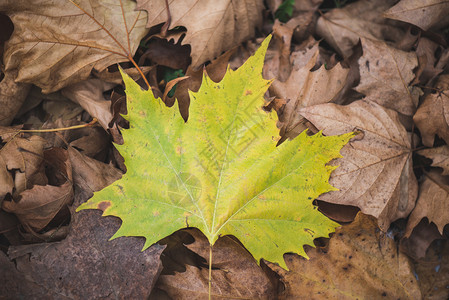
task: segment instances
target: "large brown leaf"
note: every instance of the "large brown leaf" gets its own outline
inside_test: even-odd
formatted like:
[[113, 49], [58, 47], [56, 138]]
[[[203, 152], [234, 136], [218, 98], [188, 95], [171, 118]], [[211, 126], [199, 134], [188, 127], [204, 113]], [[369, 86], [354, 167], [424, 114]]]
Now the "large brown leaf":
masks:
[[444, 226], [449, 223], [449, 181], [447, 177], [443, 176], [438, 171], [431, 171], [426, 173], [424, 179], [420, 185], [420, 190], [418, 199], [416, 205], [409, 218], [405, 234], [405, 237], [409, 237], [413, 230], [425, 216], [428, 220], [436, 225], [441, 235], [443, 235]]
[[355, 131], [359, 131], [358, 135], [341, 150], [342, 158], [336, 160], [331, 164], [339, 166], [331, 175], [330, 184], [340, 189], [323, 195], [318, 199], [332, 203], [357, 206], [362, 212], [376, 217], [382, 230], [387, 230], [391, 222], [399, 218], [406, 217], [414, 207], [417, 195], [417, 182], [412, 168], [410, 139], [405, 129], [398, 119], [398, 114], [375, 103], [362, 101], [354, 102], [347, 106], [341, 106], [334, 104], [325, 104], [312, 106], [303, 109], [299, 112], [327, 135], [335, 135]]
[[[242, 1], [228, 0], [224, 1], [206, 0], [173, 0], [168, 2], [171, 19], [168, 30], [178, 26], [187, 27], [187, 32], [182, 44], [190, 44], [192, 48], [191, 54], [192, 58], [192, 68], [196, 68], [207, 61], [215, 58], [224, 51], [228, 50], [253, 37], [254, 37], [256, 27], [260, 27], [262, 23], [262, 11], [264, 8], [263, 1], [259, 0], [248, 0]], [[166, 22], [168, 19], [166, 1], [162, 0], [137, 0], [138, 5], [137, 8], [148, 12], [148, 17], [147, 28]]]
[[387, 10], [384, 14], [385, 17], [407, 22], [415, 25], [425, 30], [433, 28], [441, 28], [449, 24], [449, 1], [445, 0], [401, 0], [399, 3]]
[[438, 91], [426, 96], [422, 104], [421, 104], [413, 118], [422, 136], [422, 141], [425, 146], [432, 147], [434, 142], [434, 139], [436, 134], [442, 138], [449, 144], [449, 75], [445, 74], [440, 76], [436, 86]]
[[359, 38], [364, 38], [376, 40], [383, 40], [398, 41], [402, 39], [404, 31], [395, 24], [393, 24], [383, 17], [382, 13], [394, 4], [395, 0], [361, 0], [347, 5], [342, 8], [337, 8], [330, 11], [318, 19], [316, 30], [318, 35], [322, 36], [334, 49], [345, 57], [352, 55], [352, 49], [358, 42]]
[[[274, 299], [275, 293], [269, 279], [251, 255], [235, 240], [228, 236], [217, 241], [213, 248], [212, 293], [212, 298], [239, 299]], [[162, 275], [158, 281], [157, 287], [163, 290], [173, 299], [207, 299], [208, 295], [208, 269], [203, 267], [187, 265], [185, 272], [177, 272], [173, 275]], [[209, 243], [202, 233], [197, 230], [192, 230], [188, 231], [194, 238], [195, 242], [186, 246], [191, 250], [205, 258], [209, 258]]]
[[[0, 10], [5, 11], [14, 23], [14, 33], [5, 45], [4, 62], [7, 71], [19, 70], [16, 81], [32, 83], [42, 88], [46, 94], [87, 78], [93, 67], [100, 72], [110, 65], [128, 60], [128, 53], [132, 56], [135, 52], [141, 39], [148, 32], [145, 28], [146, 13], [134, 11], [135, 3], [129, 0], [115, 1], [104, 0], [96, 1], [80, 0], [76, 2], [79, 6], [70, 1], [20, 0], [8, 0], [0, 2]], [[101, 26], [108, 30], [103, 30]]]
[[356, 88], [357, 91], [366, 95], [369, 101], [373, 101], [385, 107], [409, 116], [413, 115], [416, 110], [419, 95], [416, 90], [412, 90], [409, 84], [415, 77], [413, 70], [418, 64], [415, 53], [401, 51], [389, 46], [384, 41], [375, 41], [362, 38], [363, 55], [359, 58], [360, 72], [360, 83]]
[[281, 295], [280, 299], [420, 299], [421, 295], [417, 281], [414, 276], [410, 261], [405, 255], [398, 251], [393, 239], [379, 231], [374, 218], [359, 213], [353, 223], [336, 230], [335, 234], [330, 240], [328, 250], [322, 252], [319, 248], [306, 251], [310, 259], [308, 260], [293, 254], [286, 254], [285, 257], [290, 273], [276, 265], [268, 263], [270, 267], [279, 273], [286, 286], [285, 290]]

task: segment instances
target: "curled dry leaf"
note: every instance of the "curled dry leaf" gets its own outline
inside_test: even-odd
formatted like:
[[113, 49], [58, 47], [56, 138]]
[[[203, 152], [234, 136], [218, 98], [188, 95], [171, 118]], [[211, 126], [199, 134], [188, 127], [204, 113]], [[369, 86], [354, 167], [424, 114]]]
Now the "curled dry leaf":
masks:
[[342, 157], [330, 163], [338, 167], [332, 174], [330, 180], [331, 185], [339, 189], [320, 196], [319, 199], [324, 201], [339, 204], [358, 206], [363, 213], [376, 217], [382, 230], [386, 231], [393, 220], [407, 217], [415, 205], [418, 187], [413, 170], [410, 140], [405, 129], [399, 120], [397, 113], [372, 102], [357, 101], [345, 106], [330, 104], [317, 105], [301, 109], [301, 114], [327, 135], [335, 135], [355, 131], [360, 133], [341, 150]]
[[[281, 127], [280, 135], [284, 137], [280, 142], [287, 138], [292, 138], [296, 136], [306, 128], [304, 124], [304, 118], [300, 113], [300, 109], [309, 106], [331, 102], [341, 91], [345, 85], [349, 69], [345, 69], [339, 64], [328, 71], [323, 64], [317, 71], [309, 71], [316, 65], [319, 51], [314, 47], [304, 53], [304, 57], [308, 58], [311, 53], [313, 53], [309, 61], [303, 66], [299, 63], [293, 65], [293, 69], [287, 81], [283, 82], [275, 80], [270, 88], [270, 93], [280, 98], [285, 99], [286, 104], [280, 116], [280, 120], [279, 124]], [[311, 52], [315, 49], [315, 53]]]
[[132, 56], [136, 51], [140, 41], [147, 32], [145, 28], [146, 16], [144, 12], [133, 11], [136, 5], [133, 1], [125, 0], [112, 4], [106, 0], [102, 0], [93, 2], [86, 0], [71, 1], [53, 1], [49, 2], [18, 0], [5, 0], [0, 5], [0, 10], [5, 11], [14, 23], [14, 31], [12, 36], [5, 44], [4, 61], [6, 72], [19, 71], [15, 81], [32, 83], [42, 88], [43, 92], [47, 93], [58, 90], [63, 87], [86, 79], [94, 68], [100, 72], [110, 65], [120, 62], [128, 61], [128, 56]]
[[115, 84], [107, 83], [99, 79], [87, 79], [89, 80], [82, 81], [65, 88], [61, 91], [63, 95], [81, 106], [93, 117], [97, 118], [102, 127], [106, 130], [109, 128], [109, 123], [112, 119], [111, 101], [106, 100], [103, 95], [104, 92], [112, 88]]
[[421, 293], [411, 267], [411, 263], [407, 256], [398, 251], [394, 240], [379, 231], [374, 218], [359, 213], [354, 222], [349, 225], [339, 228], [329, 242], [329, 247], [327, 251], [320, 251], [320, 249], [311, 249], [306, 253], [311, 257], [308, 261], [296, 255], [287, 254], [286, 259], [290, 272], [286, 271], [271, 263], [267, 265], [278, 272], [286, 286], [285, 290], [281, 295], [280, 299], [383, 299], [421, 299]]
[[[17, 197], [22, 192], [36, 184], [41, 185], [47, 184], [47, 179], [45, 176], [43, 167], [43, 147], [45, 143], [44, 139], [38, 136], [31, 136], [30, 138], [12, 137], [0, 150], [0, 154], [6, 167], [7, 173], [3, 170], [2, 172], [4, 177], [8, 177], [14, 180], [14, 189], [12, 192], [13, 197]], [[11, 180], [7, 179], [6, 184]], [[5, 186], [1, 188], [5, 191]]]
[[382, 13], [394, 4], [395, 0], [361, 0], [347, 5], [342, 8], [336, 8], [325, 14], [318, 19], [316, 30], [317, 34], [324, 38], [333, 48], [345, 57], [351, 56], [353, 47], [357, 44], [359, 39], [363, 37], [367, 39], [398, 41], [402, 39], [404, 32], [397, 24], [393, 24], [383, 17]]
[[432, 160], [432, 166], [435, 167], [439, 167], [443, 169], [442, 175], [449, 175], [449, 146], [446, 145], [442, 146], [428, 149], [424, 149], [417, 152], [417, 154], [424, 156]]
[[413, 24], [424, 30], [442, 28], [449, 24], [449, 2], [446, 0], [401, 0], [399, 3], [387, 10], [384, 14], [385, 17], [402, 21]]
[[[267, 276], [257, 264], [253, 257], [237, 242], [229, 236], [227, 236], [217, 241], [213, 248], [212, 293], [212, 298], [239, 299], [274, 299], [275, 295], [274, 290]], [[163, 290], [173, 299], [206, 299], [208, 296], [208, 269], [202, 267], [187, 265], [185, 272], [177, 272], [173, 275], [161, 275], [156, 286]], [[209, 258], [209, 243], [202, 233], [197, 230], [190, 230], [187, 232], [194, 237], [195, 242], [185, 246], [204, 258]]]
[[7, 212], [13, 213], [17, 216], [21, 223], [29, 231], [39, 231], [45, 227], [55, 216], [62, 208], [70, 204], [73, 200], [72, 173], [72, 167], [68, 159], [67, 152], [60, 148], [54, 148], [44, 153], [45, 159], [53, 170], [55, 178], [52, 180], [52, 184], [42, 185], [35, 185], [30, 189], [26, 190], [19, 195], [19, 199], [10, 201], [4, 201], [2, 207]]
[[[224, 51], [228, 50], [255, 36], [255, 28], [262, 26], [262, 12], [264, 5], [262, 0], [250, 0], [240, 1], [228, 0], [224, 1], [204, 0], [175, 0], [169, 2], [169, 11], [171, 18], [168, 29], [172, 29], [178, 26], [182, 26], [188, 29], [183, 44], [190, 44], [192, 48], [191, 54], [192, 58], [192, 62], [191, 67], [195, 69], [208, 60], [212, 60]], [[137, 0], [137, 9], [148, 11], [148, 17], [147, 28], [166, 22], [168, 19], [168, 15], [166, 1], [162, 0]]]
[[415, 53], [401, 51], [389, 46], [384, 41], [375, 41], [362, 38], [363, 55], [359, 58], [360, 74], [360, 83], [355, 89], [359, 92], [365, 94], [369, 100], [406, 115], [412, 116], [416, 110], [419, 96], [417, 90], [410, 88], [409, 84], [415, 77], [413, 70], [418, 64]]
[[428, 222], [427, 218], [423, 218], [418, 225], [413, 228], [411, 235], [407, 238], [402, 238], [400, 241], [400, 247], [401, 251], [405, 253], [410, 257], [417, 259], [424, 257], [428, 248], [431, 244], [431, 243], [437, 239], [441, 239], [442, 237], [439, 233], [437, 226], [433, 223]]
[[449, 74], [444, 74], [440, 76], [436, 86], [437, 92], [427, 95], [415, 114], [413, 118], [421, 134], [423, 144], [428, 147], [433, 147], [434, 139], [436, 134], [442, 138], [449, 144]]
[[17, 72], [6, 72], [5, 77], [1, 80], [0, 85], [0, 107], [2, 108], [0, 112], [0, 126], [5, 126], [9, 125], [14, 118], [24, 102], [27, 96], [31, 86], [30, 84], [22, 83], [16, 83], [15, 80]]
[[449, 223], [449, 216], [447, 212], [449, 211], [449, 182], [448, 178], [443, 176], [437, 171], [431, 171], [426, 173], [424, 179], [420, 185], [420, 190], [418, 199], [416, 205], [409, 218], [406, 229], [405, 237], [409, 237], [413, 230], [424, 217], [425, 217], [436, 225], [440, 234], [443, 235], [444, 226]]

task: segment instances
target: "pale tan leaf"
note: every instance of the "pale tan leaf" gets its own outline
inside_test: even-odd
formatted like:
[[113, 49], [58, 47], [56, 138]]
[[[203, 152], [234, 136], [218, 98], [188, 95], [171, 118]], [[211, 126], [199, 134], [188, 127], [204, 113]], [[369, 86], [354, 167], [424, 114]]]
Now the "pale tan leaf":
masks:
[[16, 83], [14, 80], [18, 72], [6, 72], [6, 73], [3, 79], [0, 83], [0, 107], [2, 108], [0, 112], [0, 125], [5, 126], [9, 125], [19, 111], [27, 96], [31, 86], [30, 84], [22, 83]]
[[[10, 39], [5, 43], [4, 62], [7, 71], [19, 70], [15, 81], [32, 83], [42, 88], [46, 94], [87, 78], [93, 68], [100, 72], [110, 65], [120, 62], [128, 61], [128, 56], [134, 54], [142, 37], [146, 34], [145, 24], [146, 20], [146, 13], [134, 11], [136, 5], [133, 1], [127, 0], [118, 1], [112, 0], [102, 0], [98, 1], [80, 0], [73, 2], [69, 1], [15, 0], [1, 1], [0, 10], [6, 12], [14, 24], [14, 32]], [[102, 26], [109, 31], [103, 30]]]
[[402, 21], [413, 24], [424, 30], [427, 30], [432, 28], [436, 29], [441, 28], [449, 24], [449, 0], [401, 0], [399, 3], [387, 10], [384, 14], [385, 17]]
[[413, 230], [418, 224], [425, 216], [431, 222], [435, 223], [441, 235], [443, 235], [444, 226], [449, 223], [449, 214], [447, 213], [449, 210], [449, 182], [448, 178], [441, 176], [439, 172], [435, 171], [432, 171], [425, 174], [425, 180], [421, 183], [419, 195], [416, 206], [409, 217], [406, 230], [405, 237], [409, 237]]
[[394, 4], [395, 0], [361, 0], [347, 5], [341, 9], [337, 8], [330, 11], [318, 19], [316, 30], [318, 35], [322, 37], [337, 51], [345, 57], [352, 55], [352, 49], [358, 42], [359, 38], [364, 38], [376, 40], [383, 40], [398, 41], [402, 39], [404, 32], [400, 27], [396, 26], [383, 17], [382, 13]]
[[269, 267], [278, 272], [285, 284], [285, 290], [280, 294], [280, 299], [421, 299], [421, 293], [413, 272], [411, 262], [407, 256], [397, 251], [396, 241], [379, 231], [374, 218], [359, 213], [352, 224], [339, 228], [330, 240], [328, 248], [324, 251], [317, 249], [310, 249], [307, 253], [311, 259], [307, 260], [289, 253], [285, 255], [290, 272], [286, 271], [278, 266], [268, 263]]
[[369, 100], [396, 111], [409, 116], [413, 115], [416, 110], [419, 94], [408, 85], [415, 77], [413, 70], [418, 64], [415, 53], [401, 51], [389, 46], [384, 41], [376, 41], [362, 38], [363, 55], [359, 58], [360, 72], [360, 83], [355, 89], [359, 92], [368, 96]]
[[416, 153], [423, 156], [424, 156], [430, 159], [432, 159], [432, 166], [435, 167], [439, 167], [443, 169], [442, 175], [449, 175], [449, 146], [445, 145], [442, 146], [428, 149], [421, 150]]
[[340, 166], [331, 174], [330, 183], [339, 190], [322, 195], [318, 199], [332, 203], [357, 206], [362, 212], [376, 217], [382, 230], [387, 230], [391, 222], [399, 218], [406, 218], [415, 205], [417, 194], [417, 183], [413, 171], [411, 157], [410, 140], [404, 127], [399, 121], [397, 113], [372, 102], [356, 101], [347, 106], [341, 106], [333, 104], [323, 104], [304, 108], [299, 112], [327, 135], [335, 135], [355, 131], [359, 131], [358, 135], [341, 150], [342, 158], [333, 161], [332, 165]]
[[[192, 67], [196, 68], [207, 61], [215, 58], [224, 51], [228, 50], [255, 36], [255, 28], [262, 26], [262, 12], [264, 5], [262, 0], [248, 0], [242, 1], [228, 0], [224, 1], [206, 0], [174, 0], [169, 2], [169, 8], [171, 19], [169, 30], [180, 25], [184, 27], [188, 30], [182, 44], [190, 44], [192, 48], [191, 54], [192, 58]], [[166, 1], [162, 0], [137, 0], [137, 9], [148, 11], [148, 17], [147, 28], [166, 22], [168, 18], [166, 5]]]
[[436, 87], [438, 91], [434, 93], [427, 95], [414, 116], [413, 119], [421, 133], [422, 137], [422, 141], [425, 146], [429, 147], [433, 147], [434, 139], [436, 134], [442, 138], [449, 144], [449, 75], [444, 74], [439, 77]]

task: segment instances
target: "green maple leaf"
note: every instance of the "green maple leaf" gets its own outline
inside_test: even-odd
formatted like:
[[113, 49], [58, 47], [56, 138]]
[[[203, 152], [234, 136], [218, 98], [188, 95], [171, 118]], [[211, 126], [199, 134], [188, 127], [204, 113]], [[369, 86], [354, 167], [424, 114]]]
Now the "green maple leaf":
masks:
[[189, 120], [185, 123], [177, 111], [166, 107], [159, 99], [155, 99], [151, 91], [144, 91], [128, 76], [122, 73], [125, 84], [128, 104], [128, 113], [125, 117], [130, 123], [130, 128], [123, 131], [124, 145], [115, 145], [124, 158], [127, 169], [126, 174], [118, 181], [98, 192], [78, 209], [100, 209], [104, 211], [103, 215], [113, 215], [122, 219], [122, 225], [111, 239], [123, 236], [142, 236], [146, 238], [145, 249], [154, 243], [180, 229], [187, 227], [196, 227], [205, 234], [211, 245], [222, 235], [236, 236], [258, 261], [262, 258], [274, 262], [287, 269], [282, 255], [287, 252], [294, 252], [306, 257], [303, 244], [313, 245], [313, 238], [327, 236], [339, 225], [318, 212], [312, 201], [321, 194], [335, 189], [327, 182], [334, 167], [326, 165], [331, 160], [340, 156], [339, 151], [351, 138], [353, 134], [325, 137], [320, 133], [310, 137], [304, 132], [293, 140], [276, 147], [278, 136], [275, 113], [267, 113], [262, 108], [264, 94], [272, 81], [262, 79], [262, 69], [265, 55], [270, 38], [267, 38], [256, 53], [246, 61], [236, 72], [229, 69], [221, 82], [215, 83], [205, 74], [199, 92], [190, 92], [191, 100]]

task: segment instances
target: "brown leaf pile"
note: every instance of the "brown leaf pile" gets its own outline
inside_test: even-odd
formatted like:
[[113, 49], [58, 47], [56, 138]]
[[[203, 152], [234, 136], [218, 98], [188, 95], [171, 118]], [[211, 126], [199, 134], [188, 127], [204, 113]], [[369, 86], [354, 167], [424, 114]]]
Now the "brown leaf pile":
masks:
[[57, 299], [92, 298], [205, 299], [208, 295], [208, 243], [199, 231], [191, 230], [178, 232], [141, 253], [142, 242], [138, 237], [106, 241], [118, 225], [118, 219], [98, 219], [95, 212], [72, 213], [80, 203], [121, 176], [126, 169], [112, 142], [122, 143], [120, 129], [130, 126], [120, 115], [127, 111], [117, 63], [146, 89], [148, 84], [168, 107], [178, 102], [180, 114], [187, 121], [190, 101], [188, 91], [198, 91], [205, 71], [215, 82], [223, 79], [227, 66], [236, 69], [254, 52], [260, 42], [271, 32], [274, 36], [267, 53], [263, 76], [274, 81], [266, 95], [266, 110], [274, 109], [279, 117], [280, 143], [294, 138], [304, 130], [332, 135], [356, 131], [357, 135], [341, 151], [343, 157], [332, 162], [338, 168], [332, 173], [331, 182], [338, 190], [320, 196], [316, 203], [322, 212], [343, 225], [330, 239], [315, 240], [317, 248], [306, 248], [310, 261], [286, 253], [287, 271], [263, 260], [259, 265], [233, 237], [222, 237], [213, 248], [212, 275], [212, 297], [238, 299], [378, 299], [444, 299], [448, 298], [449, 148], [449, 5], [447, 0], [359, 0], [351, 1], [295, 0], [290, 12], [283, 11], [290, 1], [273, 0], [179, 1], [113, 0], [86, 1], [5, 0], [0, 5], [0, 205], [0, 299], [53, 298]]

